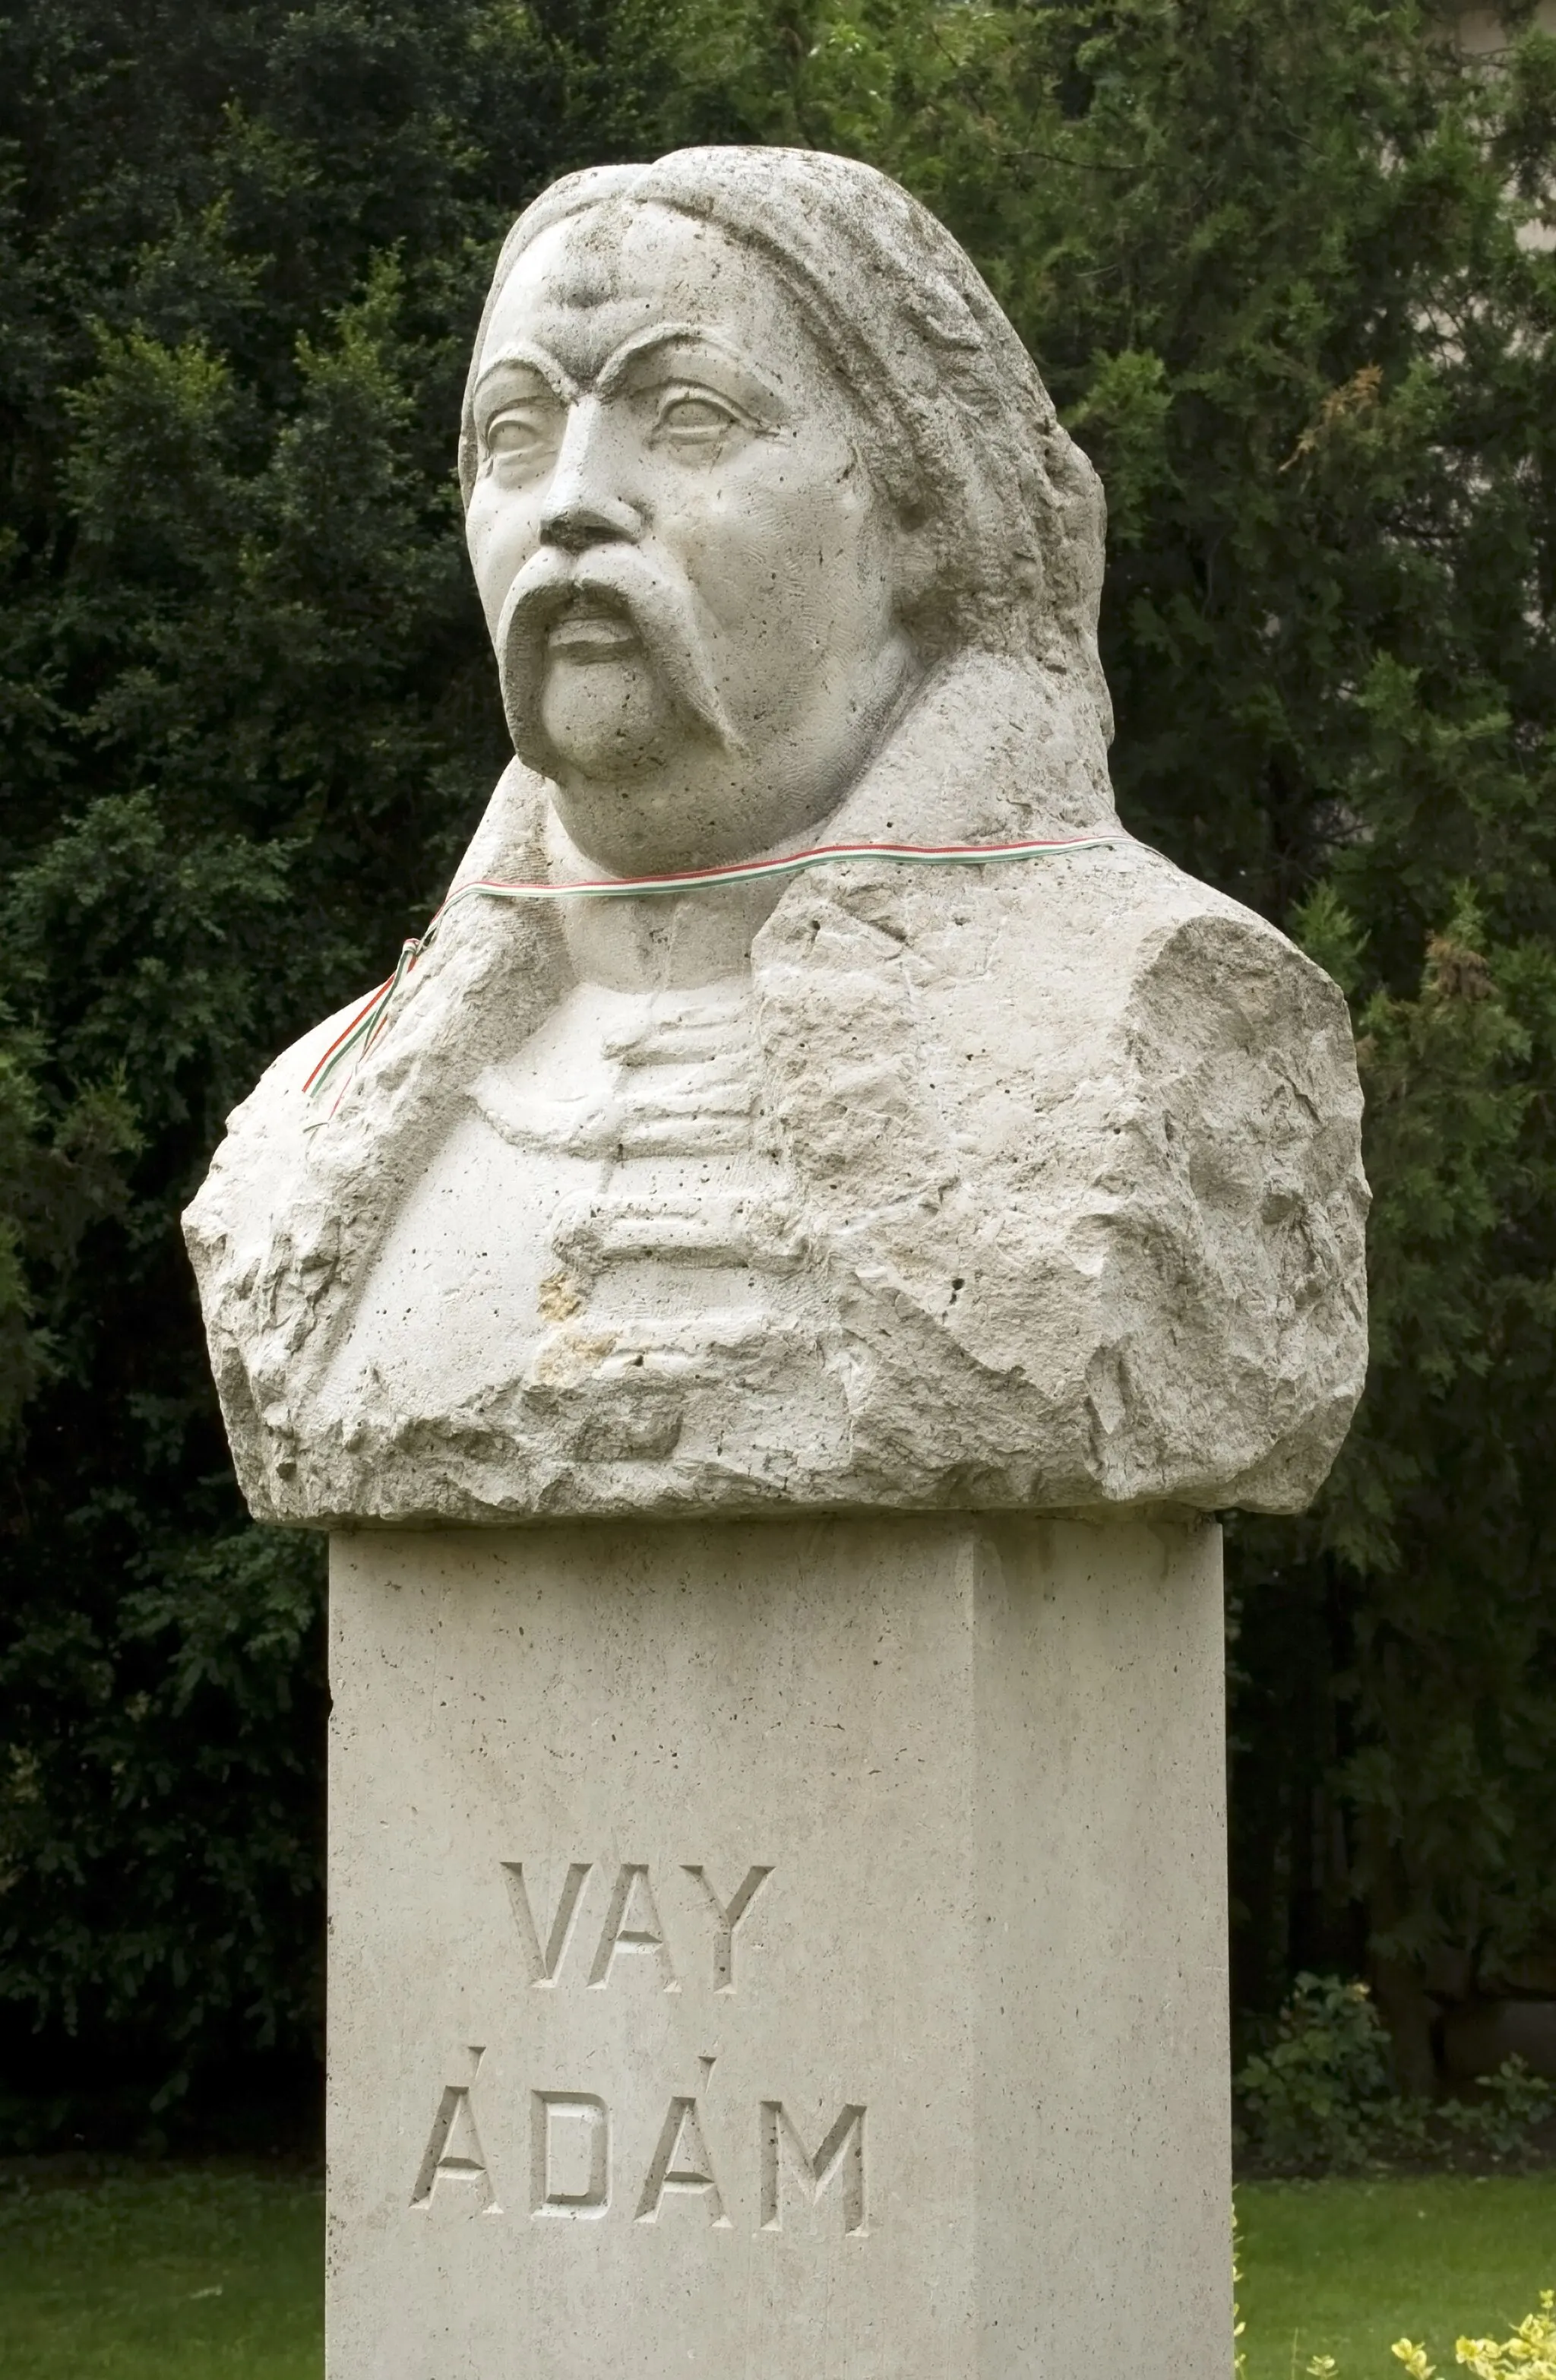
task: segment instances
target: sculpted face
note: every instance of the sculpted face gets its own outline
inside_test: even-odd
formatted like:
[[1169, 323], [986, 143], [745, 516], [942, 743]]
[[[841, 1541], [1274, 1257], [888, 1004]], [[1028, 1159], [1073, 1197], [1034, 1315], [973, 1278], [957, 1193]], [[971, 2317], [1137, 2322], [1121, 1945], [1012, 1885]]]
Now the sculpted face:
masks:
[[915, 668], [897, 614], [909, 540], [864, 468], [857, 416], [785, 287], [757, 257], [716, 229], [659, 207], [614, 201], [551, 226], [517, 259], [489, 322], [474, 399], [480, 460], [467, 523], [470, 550], [520, 756], [555, 783], [562, 820], [582, 852], [619, 873], [718, 863], [784, 844], [823, 818], [862, 764]]

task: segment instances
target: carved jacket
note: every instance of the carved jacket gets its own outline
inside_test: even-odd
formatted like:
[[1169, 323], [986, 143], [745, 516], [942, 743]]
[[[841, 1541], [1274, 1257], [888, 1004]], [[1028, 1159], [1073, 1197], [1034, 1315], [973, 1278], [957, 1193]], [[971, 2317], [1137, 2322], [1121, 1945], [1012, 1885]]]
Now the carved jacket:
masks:
[[[1366, 1371], [1360, 1102], [1346, 1004], [1334, 985], [1269, 923], [1125, 837], [1095, 851], [942, 870], [855, 861], [790, 879], [755, 937], [743, 978], [636, 997], [578, 980], [554, 910], [469, 899], [452, 913], [339, 1100], [310, 1100], [304, 1083], [349, 1009], [286, 1052], [239, 1109], [186, 1220], [237, 1474], [257, 1515], [321, 1524], [811, 1507], [1073, 1509], [1105, 1503], [1299, 1509], [1321, 1482], [1343, 1436]], [[1040, 677], [975, 655], [936, 674], [823, 831], [825, 839], [967, 843], [1114, 827], [1102, 756]], [[548, 788], [516, 763], [499, 786], [457, 879], [545, 874]]]

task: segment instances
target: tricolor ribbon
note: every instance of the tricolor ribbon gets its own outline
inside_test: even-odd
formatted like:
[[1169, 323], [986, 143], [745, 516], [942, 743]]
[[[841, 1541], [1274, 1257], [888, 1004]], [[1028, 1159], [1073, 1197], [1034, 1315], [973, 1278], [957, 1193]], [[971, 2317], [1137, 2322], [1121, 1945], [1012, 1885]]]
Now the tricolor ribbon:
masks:
[[1005, 862], [1116, 845], [1131, 839], [1121, 833], [1100, 833], [1066, 838], [1025, 840], [995, 844], [930, 846], [903, 844], [855, 843], [819, 846], [778, 857], [751, 860], [727, 866], [634, 879], [613, 878], [558, 883], [527, 883], [475, 879], [456, 887], [435, 914], [423, 936], [406, 941], [393, 975], [376, 989], [320, 1058], [302, 1087], [310, 1099], [319, 1097], [346, 1063], [359, 1063], [383, 1031], [396, 993], [455, 906], [476, 895], [516, 903], [663, 895], [795, 874], [826, 863], [866, 861], [936, 866], [962, 866]]

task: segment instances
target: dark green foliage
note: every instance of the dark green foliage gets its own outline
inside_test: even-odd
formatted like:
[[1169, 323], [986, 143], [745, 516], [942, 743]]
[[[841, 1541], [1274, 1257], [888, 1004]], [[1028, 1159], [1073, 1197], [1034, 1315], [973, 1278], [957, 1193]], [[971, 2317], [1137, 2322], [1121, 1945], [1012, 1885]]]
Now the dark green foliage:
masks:
[[1365, 1985], [1305, 1973], [1299, 1975], [1268, 2046], [1248, 2058], [1234, 2078], [1240, 2114], [1259, 2160], [1277, 2170], [1316, 2172], [1354, 2170], [1368, 2163], [1380, 2118], [1391, 2095], [1389, 2042]]
[[175, 1221], [233, 1100], [288, 1037], [375, 978], [428, 908], [502, 757], [504, 735], [457, 537], [450, 455], [458, 389], [492, 244], [517, 204], [559, 169], [695, 138], [792, 140], [869, 155], [919, 190], [978, 256], [1108, 482], [1112, 521], [1104, 634], [1125, 815], [1165, 849], [1288, 926], [1347, 986], [1361, 1033], [1373, 1181], [1373, 1375], [1361, 1423], [1317, 1514], [1234, 1529], [1234, 1879], [1239, 1999], [1272, 2012], [1296, 1967], [1368, 1964], [1411, 2089], [1424, 2078], [1433, 1991], [1491, 1990], [1556, 1957], [1556, 1606], [1549, 1578], [1556, 1500], [1556, 903], [1550, 863], [1556, 827], [1556, 255], [1538, 242], [1556, 131], [1556, 45], [1531, 33], [1476, 62], [1417, 0], [325, 0], [177, 10], [140, 0], [0, 0], [0, 742], [6, 879], [0, 903], [0, 1418], [8, 1424], [0, 1655], [0, 2010], [132, 2047], [164, 2085], [246, 2046], [306, 2040], [317, 2001], [318, 1576], [309, 1544], [249, 1530], [232, 1496]]
[[1319, 1511], [1309, 1522], [1238, 1527], [1234, 1865], [1242, 1999], [1272, 2009], [1295, 1964], [1367, 1958], [1415, 2082], [1426, 2072], [1430, 1986], [1451, 1992], [1556, 1967], [1556, 1601], [1550, 1580], [1556, 1506], [1556, 1122], [1549, 1094], [1556, 1039], [1556, 259], [1550, 248], [1556, 48], [1512, 7], [1509, 48], [1473, 59], [1453, 37], [1456, 13], [1399, 0], [1146, 0], [946, 7], [926, 0], [791, 0], [776, 12], [710, 5], [723, 81], [706, 120], [857, 151], [903, 176], [962, 234], [1012, 313], [1108, 487], [1112, 524], [1102, 638], [1119, 719], [1114, 767], [1126, 818], [1174, 856], [1290, 928], [1347, 984], [1362, 1039], [1373, 1184], [1373, 1372], [1362, 1419]]
[[1531, 2073], [1522, 2059], [1511, 2057], [1481, 2086], [1476, 2098], [1437, 2102], [1397, 2090], [1392, 2046], [1365, 1985], [1302, 1972], [1262, 2047], [1246, 2060], [1233, 2081], [1239, 2120], [1234, 2137], [1246, 2158], [1266, 2172], [1307, 2175], [1351, 2172], [1399, 2163], [1412, 2166], [1526, 2163], [1539, 2155], [1539, 2136], [1556, 2112], [1556, 2084]]
[[516, 210], [558, 170], [658, 145], [649, 123], [665, 68], [652, 18], [602, 5], [524, 10], [488, 0], [322, 0], [177, 7], [160, 0], [13, 0], [0, 11], [0, 730], [5, 877], [0, 901], [0, 2046], [11, 2081], [49, 2083], [79, 2040], [164, 2100], [216, 2059], [312, 2040], [319, 2004], [322, 1548], [247, 1524], [231, 1487], [176, 1222], [231, 1106], [281, 1045], [374, 978], [433, 899], [506, 748], [457, 528], [452, 441], [468, 347], [493, 246]]

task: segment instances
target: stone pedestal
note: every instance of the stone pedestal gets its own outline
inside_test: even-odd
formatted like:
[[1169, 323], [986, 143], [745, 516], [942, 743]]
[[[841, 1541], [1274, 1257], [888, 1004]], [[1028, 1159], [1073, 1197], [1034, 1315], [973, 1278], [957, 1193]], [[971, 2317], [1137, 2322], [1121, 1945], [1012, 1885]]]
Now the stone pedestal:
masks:
[[334, 1539], [329, 2366], [332, 2380], [1063, 2380], [1124, 2370], [1180, 2380], [1226, 2373], [1231, 2356], [1220, 1536], [1203, 1518], [1014, 1519], [949, 1515], [346, 1534]]

